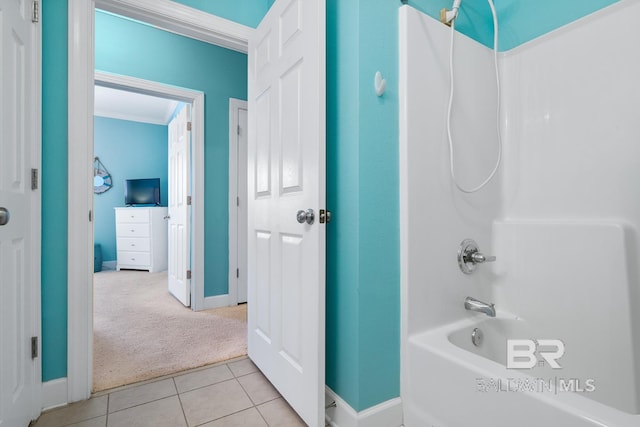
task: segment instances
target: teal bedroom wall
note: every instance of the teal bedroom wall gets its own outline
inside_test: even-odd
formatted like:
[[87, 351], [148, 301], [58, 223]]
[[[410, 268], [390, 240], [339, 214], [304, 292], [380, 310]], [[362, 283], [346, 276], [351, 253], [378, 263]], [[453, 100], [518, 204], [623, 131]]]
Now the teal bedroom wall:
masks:
[[106, 167], [112, 177], [112, 188], [103, 193], [94, 195], [94, 242], [101, 245], [103, 261], [116, 261], [115, 207], [124, 207], [124, 183], [126, 179], [153, 178], [160, 178], [161, 200], [161, 206], [167, 206], [168, 184], [168, 126], [145, 123], [102, 117], [94, 117], [94, 153]]
[[95, 20], [95, 68], [102, 71], [144, 79], [204, 92], [205, 96], [205, 140], [204, 144], [205, 188], [205, 297], [226, 294], [228, 290], [228, 154], [228, 118], [229, 98], [246, 99], [247, 81], [247, 58], [244, 54], [159, 30], [150, 26], [97, 10]]

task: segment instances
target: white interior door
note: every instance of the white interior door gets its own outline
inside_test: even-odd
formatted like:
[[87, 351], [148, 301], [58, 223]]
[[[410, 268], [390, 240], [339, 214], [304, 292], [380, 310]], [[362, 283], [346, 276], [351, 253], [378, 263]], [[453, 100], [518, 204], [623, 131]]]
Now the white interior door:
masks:
[[39, 284], [39, 224], [38, 205], [39, 191], [32, 190], [31, 177], [31, 168], [37, 168], [39, 142], [37, 129], [39, 104], [34, 81], [39, 78], [37, 42], [38, 32], [37, 25], [31, 22], [31, 1], [0, 0], [0, 73], [1, 77], [0, 96], [1, 103], [0, 130], [0, 427], [26, 427], [37, 414], [33, 408], [36, 403], [39, 378], [37, 363], [32, 359], [31, 336], [38, 337], [39, 295], [36, 289]]
[[[324, 426], [325, 348], [325, 224], [321, 223], [320, 209], [325, 209], [325, 0], [277, 0], [249, 40], [248, 62], [249, 66], [248, 233], [248, 351], [250, 357], [310, 427]], [[304, 214], [309, 208], [315, 212], [315, 220], [308, 224]]]
[[248, 298], [247, 279], [247, 198], [247, 156], [248, 134], [248, 112], [246, 108], [237, 108], [238, 129], [237, 136], [238, 169], [237, 184], [238, 197], [237, 210], [237, 260], [238, 264], [237, 285], [237, 302], [242, 303], [247, 302]]
[[191, 282], [189, 270], [190, 266], [190, 219], [188, 198], [189, 194], [190, 138], [191, 132], [190, 127], [191, 107], [188, 103], [169, 124], [169, 166], [168, 179], [169, 183], [168, 194], [169, 201], [168, 212], [168, 291], [186, 306], [190, 306], [190, 288]]

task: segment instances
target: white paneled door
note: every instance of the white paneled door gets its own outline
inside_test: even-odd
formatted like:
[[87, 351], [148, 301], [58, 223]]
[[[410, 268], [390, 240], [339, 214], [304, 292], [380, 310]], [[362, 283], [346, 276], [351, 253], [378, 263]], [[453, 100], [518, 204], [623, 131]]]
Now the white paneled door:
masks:
[[310, 427], [324, 426], [325, 348], [325, 226], [321, 211], [325, 206], [325, 0], [277, 0], [250, 39], [248, 57], [249, 70], [248, 223], [248, 352], [250, 357]]
[[169, 201], [168, 208], [168, 291], [187, 307], [191, 305], [191, 294], [190, 289], [191, 283], [190, 276], [187, 272], [190, 267], [190, 220], [188, 199], [189, 195], [190, 164], [191, 136], [190, 123], [191, 105], [187, 104], [169, 124], [169, 151], [168, 155], [169, 163], [168, 179], [169, 183], [168, 194]]
[[38, 43], [39, 31], [36, 24], [32, 23], [32, 1], [0, 0], [0, 74], [1, 78], [0, 89], [0, 324], [0, 427], [26, 427], [37, 414], [35, 410], [39, 380], [37, 359], [32, 358], [32, 337], [38, 341], [39, 277], [39, 216], [36, 212], [39, 208], [39, 191], [32, 188], [32, 168], [38, 168], [39, 144], [37, 131], [39, 124], [37, 84], [39, 63]]
[[248, 112], [246, 108], [237, 108], [238, 129], [237, 136], [237, 157], [238, 161], [237, 168], [238, 172], [237, 181], [238, 199], [236, 215], [237, 215], [237, 265], [243, 267], [237, 275], [237, 302], [242, 303], [247, 302], [247, 276], [246, 272], [247, 260], [247, 204], [246, 200], [247, 182], [247, 168], [248, 120]]

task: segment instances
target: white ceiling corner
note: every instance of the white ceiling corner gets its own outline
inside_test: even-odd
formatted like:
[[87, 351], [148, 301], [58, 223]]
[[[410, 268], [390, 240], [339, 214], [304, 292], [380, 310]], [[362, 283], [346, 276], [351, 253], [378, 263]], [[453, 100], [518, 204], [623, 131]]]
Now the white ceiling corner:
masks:
[[167, 125], [175, 110], [179, 101], [163, 98], [96, 85], [95, 87], [94, 114], [96, 116], [154, 124], [163, 125]]

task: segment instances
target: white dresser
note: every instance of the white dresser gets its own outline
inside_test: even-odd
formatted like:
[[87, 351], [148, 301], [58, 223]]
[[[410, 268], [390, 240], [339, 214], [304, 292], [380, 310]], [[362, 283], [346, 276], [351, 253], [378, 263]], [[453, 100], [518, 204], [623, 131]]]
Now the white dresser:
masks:
[[166, 271], [168, 254], [167, 243], [168, 228], [166, 219], [167, 207], [128, 207], [126, 208], [115, 208], [117, 251], [117, 270], [126, 269], [147, 270], [151, 272]]

